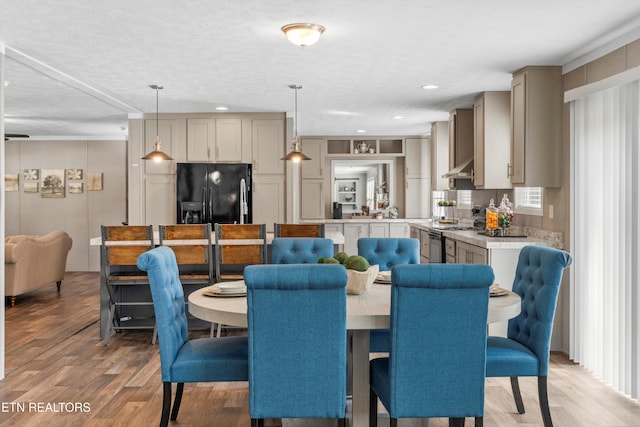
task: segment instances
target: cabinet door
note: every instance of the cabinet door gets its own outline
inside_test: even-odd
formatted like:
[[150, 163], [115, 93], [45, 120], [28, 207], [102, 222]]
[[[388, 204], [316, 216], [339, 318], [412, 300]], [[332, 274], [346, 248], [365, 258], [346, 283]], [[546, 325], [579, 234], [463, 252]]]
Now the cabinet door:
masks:
[[[161, 150], [175, 159], [177, 150], [180, 143], [184, 144], [184, 133], [181, 137], [179, 130], [179, 120], [159, 120], [157, 124], [155, 119], [153, 120], [145, 120], [145, 144], [144, 153], [145, 155], [153, 150], [157, 133], [161, 141]], [[173, 161], [164, 161], [157, 163], [153, 161], [143, 161], [146, 174], [170, 174], [174, 168], [175, 160]], [[184, 126], [181, 131], [184, 132]]]
[[325, 234], [330, 232], [334, 232], [343, 234], [344, 229], [343, 228], [343, 224], [339, 223], [325, 223]]
[[283, 176], [274, 176], [254, 175], [253, 180], [254, 184], [253, 189], [253, 223], [258, 224], [266, 224], [267, 231], [273, 231], [273, 223], [285, 223], [285, 180]]
[[187, 119], [187, 161], [194, 162], [200, 161], [205, 162], [216, 160], [214, 150], [216, 133], [215, 135], [216, 124], [214, 119]]
[[441, 177], [449, 170], [449, 133], [448, 122], [442, 121], [432, 123], [430, 144], [431, 166], [431, 190], [443, 190], [448, 189], [449, 184], [449, 180]]
[[[389, 223], [389, 237], [394, 238], [405, 238], [410, 237], [410, 232], [408, 223]], [[417, 236], [413, 238], [418, 238]]]
[[406, 179], [405, 202], [405, 218], [426, 218], [430, 217], [430, 189], [429, 179], [421, 178], [413, 178], [409, 179]]
[[420, 229], [412, 226], [411, 228], [410, 226], [410, 237], [412, 238], [419, 239], [420, 237]]
[[474, 103], [474, 171], [473, 178], [475, 186], [484, 186], [485, 164], [485, 142], [484, 135], [485, 137], [484, 128], [485, 124], [484, 117], [484, 97], [481, 96], [476, 99]]
[[144, 179], [145, 220], [145, 224], [176, 224], [176, 211], [175, 206], [176, 196], [175, 175], [166, 175], [162, 176], [149, 176]]
[[389, 223], [369, 223], [369, 237], [380, 238], [389, 238]]
[[319, 179], [323, 178], [323, 173], [325, 158], [325, 140], [321, 139], [302, 139], [302, 152], [311, 158], [311, 160], [301, 162], [301, 175], [303, 179], [307, 179], [311, 178], [315, 179]]
[[216, 119], [215, 128], [215, 151], [216, 161], [221, 162], [242, 162], [242, 123], [241, 119]]
[[483, 248], [473, 245], [468, 244], [463, 242], [457, 241], [456, 244], [456, 262], [463, 264], [487, 264], [487, 250]]
[[300, 213], [301, 219], [324, 219], [325, 209], [324, 203], [325, 199], [323, 180], [319, 179], [301, 179]]
[[368, 224], [346, 223], [344, 225], [344, 233], [345, 241], [344, 250], [347, 254], [352, 255], [357, 255], [357, 242], [359, 238], [364, 237], [369, 237], [368, 232]]
[[405, 148], [406, 152], [405, 161], [405, 174], [406, 178], [429, 178], [430, 160], [430, 155], [427, 139], [408, 138], [405, 142], [406, 143]]
[[525, 118], [526, 114], [526, 72], [513, 77], [511, 88], [511, 125], [511, 163], [510, 165], [511, 183], [524, 183], [525, 142], [526, 122]]
[[429, 239], [429, 235], [427, 231], [421, 230], [420, 233], [420, 252], [422, 263], [429, 263], [430, 254]]
[[253, 169], [255, 174], [285, 174], [285, 161], [280, 159], [285, 155], [284, 149], [285, 145], [284, 140], [284, 120], [254, 120], [252, 124], [253, 132]]

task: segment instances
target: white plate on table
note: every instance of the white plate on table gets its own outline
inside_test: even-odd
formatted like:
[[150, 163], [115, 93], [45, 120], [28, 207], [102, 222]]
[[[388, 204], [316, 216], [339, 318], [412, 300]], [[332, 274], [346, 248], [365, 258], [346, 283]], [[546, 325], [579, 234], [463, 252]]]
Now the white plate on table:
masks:
[[246, 286], [244, 282], [240, 281], [241, 282], [236, 282], [218, 283], [216, 286], [220, 293], [239, 293], [246, 292]]
[[376, 277], [375, 282], [379, 283], [390, 284], [391, 282], [391, 272], [392, 271], [389, 270], [385, 271], [380, 271]]

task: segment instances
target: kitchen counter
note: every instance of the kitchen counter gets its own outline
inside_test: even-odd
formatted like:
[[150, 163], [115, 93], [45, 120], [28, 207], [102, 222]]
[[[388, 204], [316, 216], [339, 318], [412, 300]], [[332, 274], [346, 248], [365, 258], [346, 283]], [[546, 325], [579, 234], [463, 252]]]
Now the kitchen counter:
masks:
[[350, 218], [352, 219], [329, 219], [307, 220], [301, 220], [300, 223], [313, 224], [321, 223], [330, 224], [353, 223], [408, 223], [410, 224], [416, 221], [427, 221], [425, 220], [417, 219], [395, 218], [383, 218], [379, 219], [375, 218], [368, 218], [356, 219]]

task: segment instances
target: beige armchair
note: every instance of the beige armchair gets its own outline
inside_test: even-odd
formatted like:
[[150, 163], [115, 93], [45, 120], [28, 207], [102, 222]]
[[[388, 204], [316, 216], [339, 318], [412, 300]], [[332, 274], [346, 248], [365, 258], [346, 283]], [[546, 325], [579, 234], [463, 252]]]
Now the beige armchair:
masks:
[[66, 232], [60, 231], [54, 231], [43, 236], [18, 235], [5, 237], [5, 296], [11, 297], [11, 306], [15, 305], [16, 296], [44, 287], [49, 284], [56, 283], [59, 291], [64, 276], [68, 252], [72, 246], [72, 240]]

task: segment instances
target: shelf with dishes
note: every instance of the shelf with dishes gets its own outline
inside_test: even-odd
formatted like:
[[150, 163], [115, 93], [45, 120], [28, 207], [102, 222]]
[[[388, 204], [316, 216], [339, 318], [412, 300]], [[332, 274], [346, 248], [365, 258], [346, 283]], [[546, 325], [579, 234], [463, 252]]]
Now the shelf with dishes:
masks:
[[405, 156], [405, 148], [404, 139], [400, 138], [346, 138], [344, 139], [327, 139], [327, 156], [345, 156], [349, 155], [361, 157], [370, 156]]

